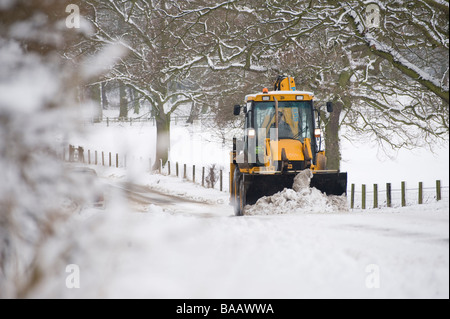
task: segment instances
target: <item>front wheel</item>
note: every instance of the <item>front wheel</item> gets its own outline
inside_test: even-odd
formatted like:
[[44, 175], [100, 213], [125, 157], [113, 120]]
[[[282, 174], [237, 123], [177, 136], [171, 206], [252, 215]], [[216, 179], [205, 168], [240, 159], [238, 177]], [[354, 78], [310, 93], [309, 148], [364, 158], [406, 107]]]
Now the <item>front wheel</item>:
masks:
[[240, 193], [239, 189], [240, 185], [240, 181], [242, 177], [237, 167], [234, 172], [232, 187], [232, 202], [234, 209], [234, 213], [236, 216], [240, 216], [240, 197], [239, 199]]
[[239, 203], [238, 201], [239, 207], [237, 216], [243, 216], [245, 212], [246, 200], [246, 191], [245, 186], [244, 179], [243, 176], [240, 180], [239, 187]]

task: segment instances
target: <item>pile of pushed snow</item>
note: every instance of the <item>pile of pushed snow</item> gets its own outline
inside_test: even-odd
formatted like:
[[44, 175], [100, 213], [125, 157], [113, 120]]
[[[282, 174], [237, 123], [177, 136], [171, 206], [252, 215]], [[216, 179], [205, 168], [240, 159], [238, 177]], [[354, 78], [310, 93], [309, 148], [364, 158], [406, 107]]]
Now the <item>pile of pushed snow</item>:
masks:
[[282, 214], [305, 213], [326, 213], [344, 211], [348, 211], [348, 205], [346, 196], [327, 195], [315, 188], [310, 188], [310, 181], [313, 176], [311, 170], [307, 169], [298, 174], [295, 178], [292, 189], [285, 189], [278, 193], [271, 196], [267, 196], [260, 198], [254, 206], [246, 206], [245, 215], [265, 215]]

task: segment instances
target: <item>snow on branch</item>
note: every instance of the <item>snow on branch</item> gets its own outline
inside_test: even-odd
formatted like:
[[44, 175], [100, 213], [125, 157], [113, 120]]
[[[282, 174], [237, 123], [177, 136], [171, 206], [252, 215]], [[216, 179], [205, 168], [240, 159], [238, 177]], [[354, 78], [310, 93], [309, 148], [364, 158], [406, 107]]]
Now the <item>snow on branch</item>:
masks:
[[[363, 20], [354, 8], [352, 8], [348, 5], [344, 4], [343, 6], [346, 13], [351, 20], [353, 24], [356, 36], [366, 44], [374, 54], [390, 62], [393, 66], [412, 79], [420, 83], [442, 99], [448, 104], [449, 102], [449, 86], [443, 81], [425, 70], [411, 59], [409, 59], [399, 50], [400, 46], [388, 38], [381, 38], [382, 32], [380, 36], [375, 30], [368, 30], [365, 25]], [[447, 39], [442, 42], [447, 43], [447, 49], [448, 47], [448, 34]], [[409, 50], [408, 45], [403, 50]], [[448, 67], [448, 60], [447, 62], [447, 69]]]

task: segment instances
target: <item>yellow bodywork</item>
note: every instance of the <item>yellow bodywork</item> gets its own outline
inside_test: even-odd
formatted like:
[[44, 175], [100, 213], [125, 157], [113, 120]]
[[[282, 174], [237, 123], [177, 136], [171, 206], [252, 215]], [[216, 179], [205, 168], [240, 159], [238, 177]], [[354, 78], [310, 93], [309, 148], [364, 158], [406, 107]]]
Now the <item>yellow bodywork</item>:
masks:
[[[311, 139], [305, 138], [302, 142], [298, 140], [288, 139], [282, 139], [278, 141], [266, 139], [264, 154], [264, 162], [265, 166], [261, 167], [256, 167], [250, 168], [240, 167], [241, 173], [271, 173], [275, 172], [274, 161], [282, 161], [282, 152], [284, 148], [286, 156], [289, 161], [304, 161], [310, 169], [324, 169], [324, 167], [313, 166], [311, 162], [312, 158]], [[287, 77], [279, 83], [280, 90], [263, 92], [245, 96], [246, 103], [253, 101], [257, 102], [262, 101], [310, 101], [314, 99], [314, 93], [305, 91], [295, 91], [295, 80], [291, 77]], [[292, 110], [284, 108], [283, 112], [287, 123], [290, 127], [294, 136], [298, 134], [299, 128], [293, 121]], [[274, 125], [276, 121], [275, 115], [271, 117], [267, 116], [263, 121], [261, 127], [267, 129], [266, 136], [269, 136], [269, 131]], [[235, 166], [232, 162], [229, 172], [234, 172]], [[323, 160], [325, 157], [324, 152], [320, 152]], [[321, 163], [327, 162], [322, 160]]]
[[267, 153], [269, 153], [268, 160], [277, 161], [282, 161], [282, 151], [284, 148], [287, 158], [292, 161], [303, 161], [304, 159], [303, 150], [303, 146], [301, 142], [297, 140], [284, 139], [277, 141], [270, 141], [268, 138], [266, 144]]
[[[283, 159], [282, 154], [284, 149], [284, 152], [288, 161], [305, 161], [305, 163], [310, 169], [315, 169], [314, 165], [311, 165], [312, 156], [311, 141], [309, 138], [305, 138], [302, 144], [299, 140], [286, 139], [282, 139], [278, 141], [274, 141], [266, 138], [266, 152], [265, 163], [266, 167], [269, 166], [273, 166], [273, 161], [282, 161]], [[288, 170], [293, 168], [291, 167], [287, 167]]]
[[[306, 101], [313, 100], [314, 96], [312, 92], [296, 91], [288, 91], [284, 92], [276, 91], [266, 93], [260, 93], [251, 95], [247, 95], [245, 99], [246, 102], [253, 101], [259, 102], [262, 101], [273, 101], [276, 99], [279, 101], [289, 101], [302, 100]], [[266, 96], [265, 100], [262, 96]]]
[[[311, 187], [315, 187], [328, 195], [339, 195], [346, 194], [347, 180], [347, 173], [327, 169], [325, 151], [316, 152], [313, 148], [315, 140], [310, 140], [316, 138], [313, 133], [315, 119], [311, 103], [281, 103], [296, 101], [314, 101], [314, 93], [305, 91], [296, 91], [294, 78], [279, 76], [274, 84], [274, 90], [270, 91], [265, 88], [259, 93], [247, 95], [245, 99], [246, 104], [246, 129], [244, 140], [244, 146], [237, 147], [237, 139], [234, 139], [233, 149], [230, 167], [230, 201], [235, 205], [235, 214], [239, 216], [244, 214], [246, 204], [253, 205], [262, 197], [272, 195], [286, 188], [292, 187], [293, 181], [298, 172], [304, 169], [311, 169], [313, 176], [311, 180]], [[274, 102], [272, 103], [262, 103], [255, 113], [250, 113], [256, 104], [252, 102]], [[239, 115], [242, 106], [236, 105], [235, 110], [235, 115]], [[310, 106], [312, 111], [301, 111]], [[254, 125], [249, 125], [251, 119]]]
[[314, 99], [314, 95], [312, 92], [302, 91], [295, 91], [295, 80], [291, 77], [287, 77], [280, 82], [280, 90], [270, 92], [268, 91], [255, 94], [248, 95], [244, 98], [246, 102], [253, 101], [274, 101], [275, 98], [279, 101], [289, 101], [302, 100], [306, 101]]

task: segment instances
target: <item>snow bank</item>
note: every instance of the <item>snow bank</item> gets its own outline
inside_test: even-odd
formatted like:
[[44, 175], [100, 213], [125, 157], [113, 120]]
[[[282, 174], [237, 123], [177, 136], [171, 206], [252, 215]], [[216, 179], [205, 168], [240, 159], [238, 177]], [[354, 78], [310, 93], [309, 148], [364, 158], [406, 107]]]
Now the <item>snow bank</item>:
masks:
[[347, 199], [345, 195], [339, 196], [328, 196], [317, 189], [310, 187], [310, 181], [313, 176], [311, 170], [307, 169], [298, 174], [295, 178], [292, 189], [285, 189], [278, 193], [271, 196], [266, 196], [258, 200], [254, 206], [247, 205], [245, 215], [265, 215], [282, 214], [305, 213], [327, 213], [344, 211], [348, 211]]

